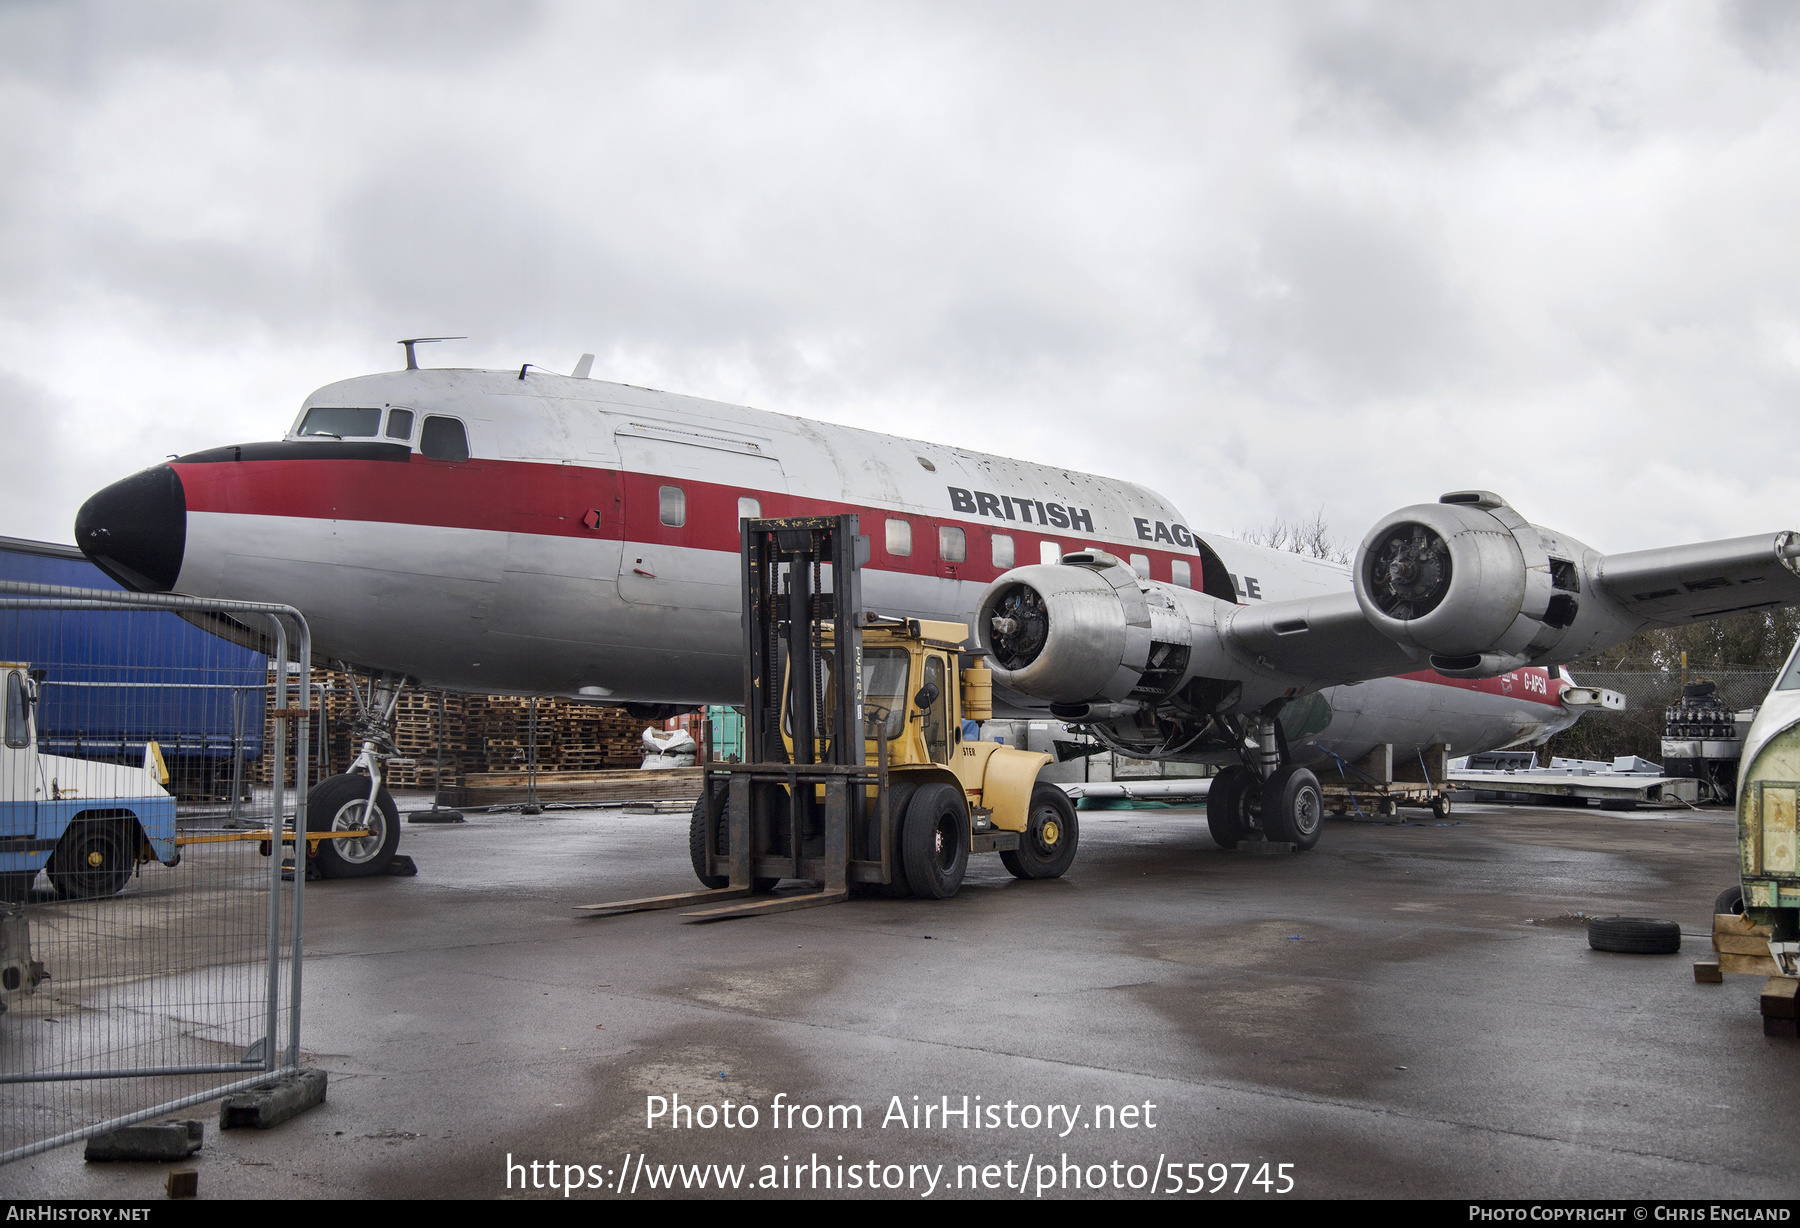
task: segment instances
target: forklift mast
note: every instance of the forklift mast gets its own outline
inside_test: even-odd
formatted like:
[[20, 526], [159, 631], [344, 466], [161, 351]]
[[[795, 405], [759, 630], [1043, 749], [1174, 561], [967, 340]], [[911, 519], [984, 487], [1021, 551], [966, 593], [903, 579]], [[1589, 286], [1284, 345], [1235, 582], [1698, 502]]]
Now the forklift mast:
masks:
[[[746, 759], [775, 763], [789, 759], [782, 728], [792, 732], [793, 762], [804, 766], [820, 762], [847, 767], [865, 766], [860, 567], [869, 558], [869, 541], [858, 534], [859, 516], [849, 515], [745, 520], [741, 522], [745, 645]], [[826, 702], [827, 655], [834, 702]]]

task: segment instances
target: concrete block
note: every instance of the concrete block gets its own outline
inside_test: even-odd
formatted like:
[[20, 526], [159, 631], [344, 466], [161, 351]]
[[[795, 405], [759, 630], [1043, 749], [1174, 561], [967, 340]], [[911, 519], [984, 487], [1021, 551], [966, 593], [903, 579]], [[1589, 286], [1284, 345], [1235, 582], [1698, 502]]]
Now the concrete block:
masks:
[[326, 1096], [327, 1076], [323, 1070], [309, 1069], [277, 1076], [268, 1082], [226, 1097], [221, 1103], [219, 1128], [223, 1130], [241, 1128], [269, 1129], [323, 1102]]
[[1709, 984], [1721, 984], [1723, 980], [1722, 970], [1717, 959], [1697, 960], [1693, 966], [1694, 979], [1696, 983]]
[[196, 1169], [172, 1170], [167, 1176], [166, 1188], [168, 1197], [172, 1199], [192, 1198], [197, 1196], [198, 1174]]
[[91, 1162], [136, 1161], [175, 1161], [184, 1159], [201, 1149], [203, 1141], [203, 1122], [187, 1119], [132, 1125], [90, 1137], [86, 1144], [84, 1159]]

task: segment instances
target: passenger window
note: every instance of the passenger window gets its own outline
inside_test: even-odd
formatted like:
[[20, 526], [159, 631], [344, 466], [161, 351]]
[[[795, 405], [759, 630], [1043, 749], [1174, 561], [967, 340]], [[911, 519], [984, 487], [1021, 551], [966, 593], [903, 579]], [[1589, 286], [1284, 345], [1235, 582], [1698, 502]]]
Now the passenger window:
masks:
[[940, 559], [945, 562], [963, 562], [966, 556], [966, 542], [965, 531], [961, 528], [949, 526], [939, 526], [939, 547]]
[[1173, 583], [1182, 587], [1192, 588], [1191, 569], [1190, 564], [1183, 560], [1176, 560], [1171, 563], [1172, 579]]
[[662, 525], [673, 527], [681, 527], [685, 525], [685, 494], [682, 488], [675, 486], [661, 486], [659, 490], [659, 519]]
[[1131, 569], [1142, 579], [1150, 579], [1150, 565], [1148, 557], [1142, 554], [1131, 554], [1130, 559]]
[[374, 408], [315, 407], [305, 413], [298, 434], [302, 436], [317, 436], [339, 438], [375, 436], [379, 428], [382, 410]]
[[1054, 565], [1059, 563], [1062, 554], [1060, 543], [1053, 541], [1041, 541], [1040, 546], [1040, 564]]
[[1002, 534], [994, 534], [991, 543], [991, 556], [993, 566], [1002, 570], [1010, 570], [1015, 564], [1014, 542], [1011, 536]]
[[15, 749], [25, 748], [29, 743], [29, 724], [27, 718], [25, 694], [22, 675], [17, 671], [11, 671], [7, 674], [4, 740], [7, 747]]
[[428, 416], [424, 419], [420, 440], [420, 453], [430, 459], [461, 462], [470, 459], [466, 433], [463, 424], [458, 420], [446, 417]]
[[885, 530], [887, 554], [898, 557], [909, 557], [912, 552], [912, 527], [909, 521], [891, 518], [886, 520]]
[[760, 519], [762, 515], [759, 500], [751, 497], [740, 497], [737, 502], [737, 514], [739, 519]]
[[388, 438], [399, 440], [407, 440], [411, 437], [414, 420], [413, 411], [405, 409], [393, 409], [389, 411], [387, 428], [385, 433]]

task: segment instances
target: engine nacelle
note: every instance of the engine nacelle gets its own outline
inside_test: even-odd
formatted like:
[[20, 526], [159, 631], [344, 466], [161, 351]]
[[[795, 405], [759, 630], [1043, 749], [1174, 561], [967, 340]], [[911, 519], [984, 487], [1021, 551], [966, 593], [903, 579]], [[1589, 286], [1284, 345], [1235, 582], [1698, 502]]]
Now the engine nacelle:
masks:
[[1588, 577], [1599, 556], [1585, 546], [1555, 532], [1530, 525], [1498, 496], [1486, 491], [1461, 491], [1444, 494], [1438, 503], [1402, 508], [1379, 521], [1363, 539], [1353, 566], [1354, 592], [1372, 626], [1447, 676], [1491, 677], [1549, 655], [1578, 617], [1583, 593], [1594, 591]]
[[984, 595], [976, 620], [980, 641], [989, 652], [996, 683], [1061, 706], [1086, 705], [1097, 716], [1106, 705], [1130, 705], [1167, 696], [1189, 676], [1197, 655], [1218, 654], [1213, 615], [1215, 600], [1203, 594], [1143, 580], [1114, 557], [1098, 550], [1064, 556], [1063, 564], [1032, 565], [1013, 569], [995, 581]]

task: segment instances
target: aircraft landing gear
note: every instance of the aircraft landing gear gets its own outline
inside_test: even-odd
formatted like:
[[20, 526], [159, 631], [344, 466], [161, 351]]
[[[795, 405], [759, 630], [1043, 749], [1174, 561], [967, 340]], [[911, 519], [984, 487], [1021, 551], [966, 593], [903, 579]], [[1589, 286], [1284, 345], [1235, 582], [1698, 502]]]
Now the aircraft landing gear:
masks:
[[1220, 848], [1234, 848], [1248, 839], [1292, 843], [1298, 851], [1315, 847], [1322, 831], [1324, 810], [1323, 794], [1316, 776], [1306, 768], [1283, 764], [1275, 715], [1260, 712], [1249, 719], [1244, 740], [1244, 764], [1228, 766], [1214, 777], [1207, 796], [1208, 829]]
[[337, 667], [350, 678], [357, 709], [352, 735], [362, 740], [361, 750], [347, 772], [323, 778], [308, 791], [307, 830], [313, 832], [366, 830], [368, 836], [320, 841], [312, 862], [322, 878], [369, 877], [385, 873], [396, 851], [400, 832], [397, 807], [382, 781], [382, 764], [396, 756], [391, 730], [401, 688], [407, 681], [407, 676], [386, 671], [370, 671], [364, 686], [350, 666], [338, 661]]

